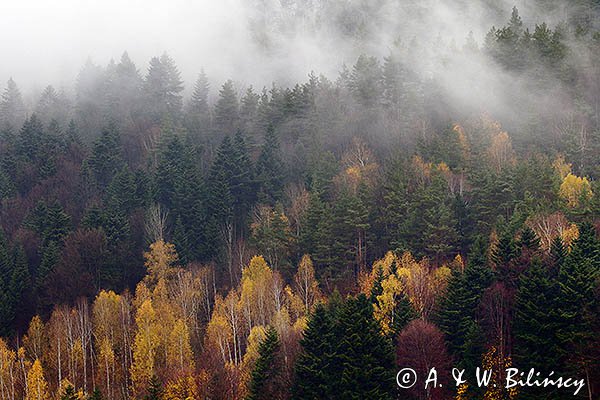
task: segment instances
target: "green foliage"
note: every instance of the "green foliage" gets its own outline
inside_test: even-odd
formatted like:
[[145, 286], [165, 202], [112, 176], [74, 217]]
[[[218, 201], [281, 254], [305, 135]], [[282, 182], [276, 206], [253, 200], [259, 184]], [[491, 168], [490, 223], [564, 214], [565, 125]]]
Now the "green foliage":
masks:
[[146, 390], [147, 394], [144, 396], [144, 400], [161, 400], [162, 398], [163, 391], [162, 387], [162, 383], [159, 378], [155, 375], [153, 375], [148, 382], [148, 386]]
[[269, 327], [266, 332], [265, 339], [261, 342], [258, 350], [259, 356], [252, 371], [247, 400], [267, 400], [277, 398], [278, 394], [278, 387], [282, 384], [280, 375], [281, 363], [277, 363], [277, 355], [281, 349], [277, 332], [273, 327]]
[[63, 391], [61, 395], [60, 400], [78, 400], [78, 397], [75, 389], [72, 385], [68, 385]]
[[317, 306], [310, 320], [301, 343], [303, 348], [296, 365], [296, 376], [293, 392], [293, 399], [333, 398], [340, 399], [357, 399], [361, 398], [378, 399], [391, 399], [394, 395], [394, 376], [393, 355], [391, 344], [381, 333], [379, 323], [373, 318], [372, 305], [365, 295], [360, 295], [356, 298], [349, 298], [340, 306], [333, 305], [328, 308]]
[[477, 309], [484, 290], [492, 284], [493, 273], [485, 263], [485, 247], [480, 237], [475, 243], [469, 257], [469, 261], [464, 271], [454, 270], [445, 295], [440, 301], [439, 310], [436, 317], [439, 327], [445, 334], [450, 352], [462, 363], [461, 356], [465, 351], [468, 336], [477, 328], [472, 325], [477, 323]]

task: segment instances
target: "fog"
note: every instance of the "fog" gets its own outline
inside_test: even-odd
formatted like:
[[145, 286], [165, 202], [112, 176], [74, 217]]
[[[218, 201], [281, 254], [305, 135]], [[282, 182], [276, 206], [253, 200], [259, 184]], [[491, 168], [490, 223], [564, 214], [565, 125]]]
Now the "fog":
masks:
[[565, 16], [560, 7], [542, 10], [531, 0], [510, 1], [412, 0], [403, 1], [385, 0], [362, 1], [344, 0], [175, 0], [169, 1], [147, 0], [55, 0], [3, 0], [0, 5], [0, 82], [12, 77], [26, 95], [34, 95], [49, 83], [68, 92], [72, 89], [79, 70], [88, 59], [99, 65], [105, 65], [112, 59], [118, 60], [123, 51], [127, 51], [143, 75], [151, 57], [166, 52], [175, 60], [182, 74], [188, 94], [199, 71], [204, 68], [214, 88], [231, 77], [239, 90], [252, 84], [256, 87], [268, 86], [273, 82], [286, 85], [305, 80], [308, 73], [314, 71], [334, 79], [344, 64], [352, 65], [360, 53], [385, 57], [394, 46], [417, 46], [420, 58], [406, 61], [415, 70], [427, 75], [435, 75], [460, 104], [477, 105], [486, 96], [490, 107], [508, 112], [509, 104], [502, 90], [508, 78], [480, 54], [453, 58], [452, 51], [462, 48], [470, 31], [480, 46], [491, 25], [499, 26], [506, 22], [514, 5], [519, 7], [526, 27], [541, 21], [557, 24]]

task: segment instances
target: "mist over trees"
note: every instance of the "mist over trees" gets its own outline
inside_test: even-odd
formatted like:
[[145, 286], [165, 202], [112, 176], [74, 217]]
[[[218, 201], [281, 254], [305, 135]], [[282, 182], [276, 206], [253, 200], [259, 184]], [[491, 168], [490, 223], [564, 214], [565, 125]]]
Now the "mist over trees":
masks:
[[[247, 83], [246, 69], [219, 82], [202, 68], [187, 82], [175, 58], [164, 52], [137, 66], [127, 52], [103, 66], [87, 60], [69, 88], [46, 85], [37, 94], [19, 88], [29, 84], [9, 78], [0, 96], [0, 400], [31, 399], [469, 399], [572, 398], [572, 391], [552, 388], [503, 389], [504, 369], [512, 366], [586, 380], [579, 397], [594, 399], [598, 394], [600, 316], [600, 36], [595, 2], [550, 2], [522, 8], [455, 2], [456, 9], [381, 2], [280, 3], [279, 13], [250, 14], [253, 49], [276, 60], [282, 39], [295, 43], [301, 33], [335, 32], [334, 37], [351, 38], [356, 57], [334, 74], [316, 69], [300, 81], [283, 84], [276, 67], [255, 63], [257, 87]], [[503, 19], [480, 35], [470, 32], [460, 44], [440, 32], [434, 46], [420, 29], [401, 37], [385, 12], [413, 9], [445, 15], [485, 10], [485, 21]], [[398, 391], [393, 376], [406, 365], [424, 374], [433, 363], [439, 370], [444, 389]], [[477, 367], [494, 369], [491, 387], [477, 388], [474, 378], [455, 389], [448, 374], [454, 365], [473, 373]], [[373, 47], [384, 32], [397, 35], [383, 55]], [[273, 73], [272, 82], [263, 87], [259, 75]], [[407, 31], [414, 28], [418, 19], [405, 22]]]

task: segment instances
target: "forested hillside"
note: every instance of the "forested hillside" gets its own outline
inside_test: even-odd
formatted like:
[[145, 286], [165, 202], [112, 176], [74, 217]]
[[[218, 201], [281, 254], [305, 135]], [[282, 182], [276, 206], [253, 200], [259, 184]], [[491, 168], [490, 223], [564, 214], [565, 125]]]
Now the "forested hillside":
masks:
[[[165, 53], [137, 67], [126, 53], [103, 67], [88, 61], [77, 77], [73, 93], [48, 85], [37, 97], [21, 91], [14, 79], [7, 82], [0, 103], [0, 400], [95, 399], [573, 399], [571, 388], [503, 388], [504, 368], [514, 366], [586, 380], [586, 386], [575, 398], [597, 399], [600, 393], [600, 39], [595, 20], [575, 13], [560, 24], [525, 24], [515, 7], [510, 20], [481, 37], [468, 36], [460, 45], [440, 38], [435, 70], [414, 68], [423, 48], [413, 41], [398, 41], [385, 58], [364, 54], [333, 77], [314, 72], [293, 86], [252, 87], [233, 78], [217, 86], [202, 70], [187, 95], [175, 60]], [[483, 60], [502, 77], [492, 92], [482, 89], [480, 76], [448, 85], [449, 76], [469, 59]], [[436, 365], [443, 386], [426, 392], [421, 385], [400, 392], [394, 377], [404, 365], [416, 369], [422, 379]], [[456, 388], [450, 374], [453, 367], [496, 369], [488, 388], [466, 383]], [[448, 89], [460, 86], [463, 93], [458, 97]]]

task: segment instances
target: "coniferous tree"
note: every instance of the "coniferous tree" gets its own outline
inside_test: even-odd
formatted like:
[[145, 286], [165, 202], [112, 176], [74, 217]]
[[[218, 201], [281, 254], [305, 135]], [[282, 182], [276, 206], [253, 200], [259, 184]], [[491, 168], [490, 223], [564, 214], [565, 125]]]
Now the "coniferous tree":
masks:
[[280, 345], [277, 332], [273, 327], [269, 327], [266, 332], [265, 338], [260, 344], [258, 351], [259, 356], [252, 371], [247, 400], [267, 400], [280, 398], [282, 386], [280, 370], [281, 366], [277, 359], [280, 351]]
[[100, 137], [94, 143], [90, 157], [85, 161], [89, 168], [94, 181], [101, 188], [106, 188], [112, 180], [114, 176], [121, 168], [123, 164], [121, 153], [120, 135], [115, 125], [112, 124], [102, 130]]
[[295, 366], [295, 377], [292, 391], [294, 400], [315, 399], [336, 399], [336, 390], [339, 377], [338, 365], [334, 361], [335, 334], [334, 329], [335, 309], [327, 308], [322, 304], [317, 304], [308, 322], [307, 327], [301, 340], [302, 349]]
[[24, 106], [21, 94], [14, 80], [10, 78], [7, 83], [7, 87], [2, 94], [0, 102], [0, 124], [3, 129], [5, 125], [9, 125], [15, 128], [19, 128], [21, 125], [25, 117], [25, 106]]
[[144, 396], [144, 400], [161, 400], [162, 398], [163, 391], [161, 382], [157, 376], [153, 375], [148, 382], [148, 386], [146, 392], [148, 393]]
[[[513, 355], [516, 363], [523, 371], [532, 368], [547, 374], [560, 366], [561, 352], [559, 346], [560, 341], [557, 336], [560, 328], [560, 319], [557, 313], [561, 306], [558, 302], [560, 289], [556, 279], [539, 259], [534, 259], [531, 265], [521, 278], [514, 305], [515, 312], [513, 332], [515, 340]], [[522, 394], [528, 398], [537, 398], [547, 392], [548, 388], [542, 391], [524, 388]]]
[[60, 400], [78, 400], [78, 397], [74, 387], [72, 385], [68, 385], [64, 390], [61, 395]]
[[189, 132], [196, 136], [206, 135], [209, 131], [210, 125], [210, 112], [208, 100], [208, 95], [210, 90], [210, 86], [206, 75], [202, 69], [197, 80], [196, 80], [191, 98], [187, 106], [185, 121], [186, 126]]
[[215, 106], [215, 117], [214, 115], [215, 128], [219, 136], [228, 135], [233, 135], [238, 128], [239, 118], [239, 108], [237, 95], [234, 88], [233, 81], [227, 80], [223, 85], [219, 93], [219, 98]]
[[379, 323], [373, 318], [372, 305], [365, 296], [361, 294], [355, 299], [348, 299], [341, 310], [339, 318], [339, 332], [341, 336], [335, 350], [337, 361], [344, 366], [340, 376], [339, 399], [354, 399], [358, 398], [379, 399], [393, 399], [395, 394], [394, 379], [393, 350], [390, 343], [381, 333]]
[[476, 312], [484, 290], [492, 283], [493, 275], [492, 271], [487, 267], [485, 259], [485, 247], [482, 239], [478, 237], [471, 251], [468, 263], [464, 271], [454, 270], [445, 295], [441, 300], [437, 318], [439, 327], [446, 335], [450, 352], [458, 358], [465, 350], [466, 337], [476, 320]]
[[271, 125], [267, 130], [259, 158], [256, 165], [256, 171], [259, 195], [259, 201], [272, 204], [281, 199], [282, 191], [282, 183], [284, 178], [283, 163], [281, 159], [279, 141], [274, 129]]
[[596, 309], [596, 301], [595, 290], [600, 269], [600, 250], [599, 243], [595, 235], [594, 227], [588, 223], [584, 223], [579, 228], [579, 236], [569, 253], [560, 267], [558, 278], [559, 289], [557, 300], [558, 306], [558, 317], [561, 325], [557, 330], [557, 335], [560, 340], [560, 353], [565, 359], [570, 361], [571, 373], [582, 374], [576, 366], [577, 362], [572, 360], [586, 360], [588, 356], [585, 350], [593, 337], [593, 316]]

